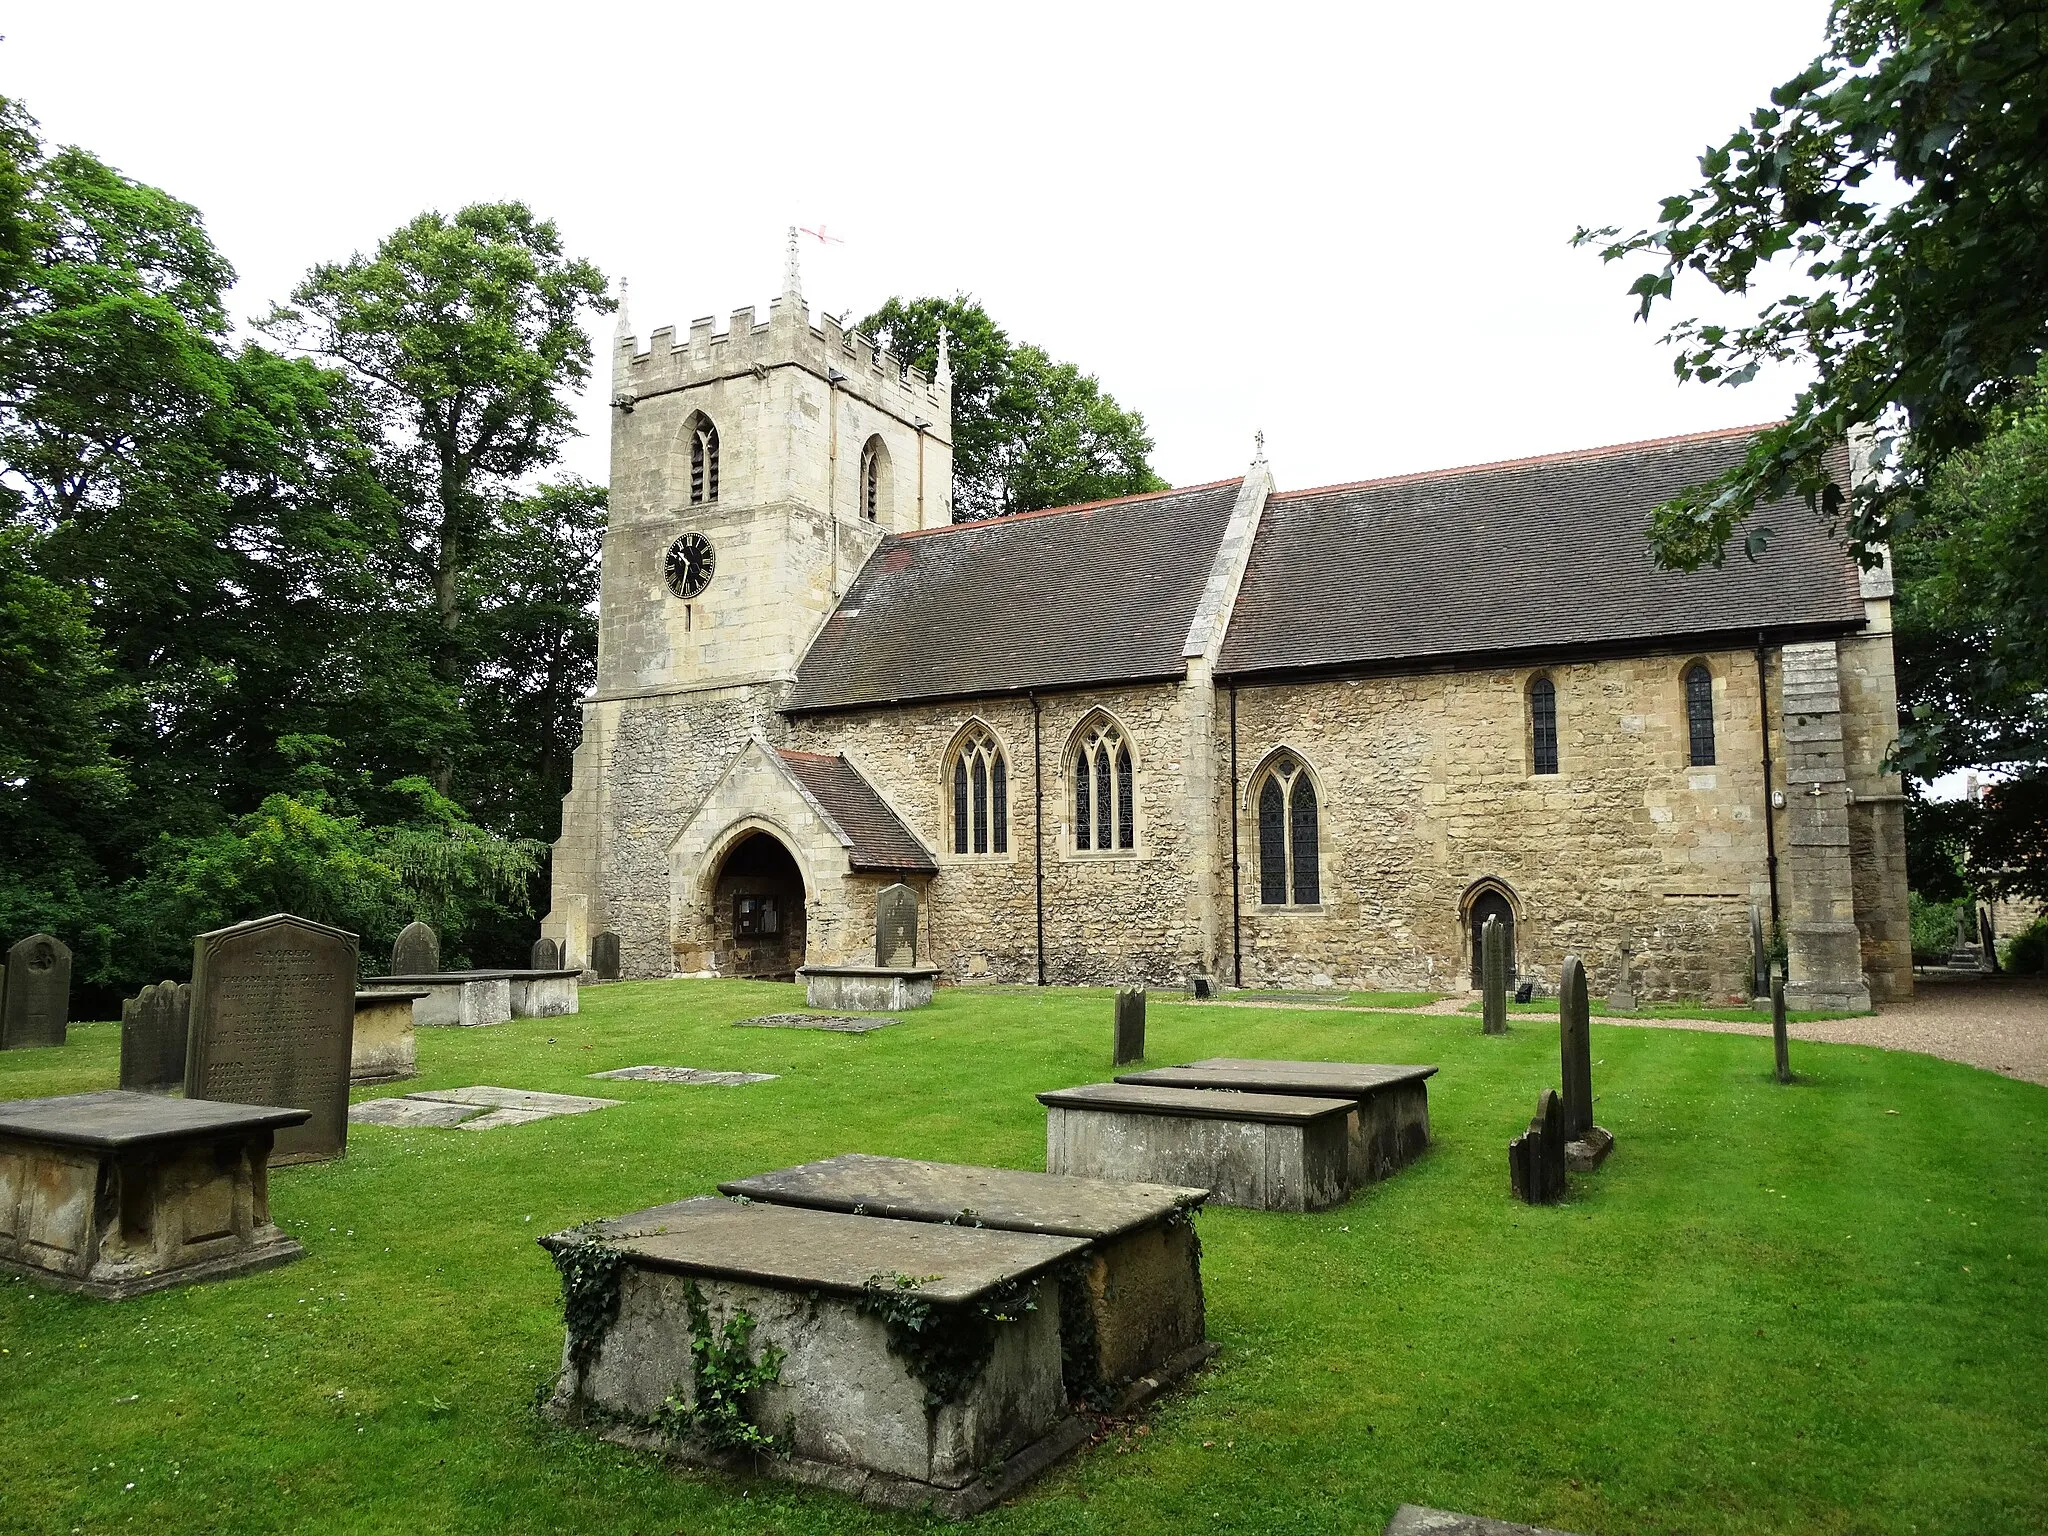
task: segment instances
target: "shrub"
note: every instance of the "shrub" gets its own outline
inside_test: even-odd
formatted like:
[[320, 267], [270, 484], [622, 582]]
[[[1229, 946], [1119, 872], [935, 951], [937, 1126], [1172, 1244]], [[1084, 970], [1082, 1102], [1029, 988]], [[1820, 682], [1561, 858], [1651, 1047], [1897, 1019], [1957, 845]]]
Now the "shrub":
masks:
[[2027, 928], [2009, 940], [2003, 951], [2002, 962], [2006, 971], [2018, 974], [2039, 974], [2048, 970], [2048, 916], [2039, 917]]

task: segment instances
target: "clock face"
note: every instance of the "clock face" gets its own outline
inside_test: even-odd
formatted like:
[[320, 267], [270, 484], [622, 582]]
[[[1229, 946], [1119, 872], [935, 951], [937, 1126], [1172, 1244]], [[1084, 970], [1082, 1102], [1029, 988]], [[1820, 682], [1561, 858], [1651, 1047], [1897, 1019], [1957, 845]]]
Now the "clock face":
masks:
[[702, 593], [711, 582], [715, 567], [714, 549], [709, 540], [699, 533], [689, 533], [677, 538], [667, 551], [665, 562], [666, 578], [670, 589], [680, 598], [691, 599]]

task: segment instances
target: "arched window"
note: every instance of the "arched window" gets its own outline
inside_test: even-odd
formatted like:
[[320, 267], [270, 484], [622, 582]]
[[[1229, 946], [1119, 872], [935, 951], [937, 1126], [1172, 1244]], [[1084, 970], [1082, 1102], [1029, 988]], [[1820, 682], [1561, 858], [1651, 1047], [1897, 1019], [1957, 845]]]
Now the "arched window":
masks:
[[717, 430], [708, 418], [699, 413], [693, 415], [687, 426], [690, 438], [691, 472], [689, 501], [692, 505], [716, 503], [719, 493], [719, 443]]
[[956, 854], [1008, 854], [1007, 798], [1007, 772], [1004, 754], [990, 731], [977, 724], [964, 734], [955, 752], [951, 773], [952, 851]]
[[889, 503], [889, 468], [887, 451], [880, 435], [870, 437], [862, 449], [858, 490], [860, 513], [864, 521], [879, 521], [879, 511]]
[[1555, 685], [1549, 677], [1539, 676], [1532, 681], [1528, 693], [1531, 740], [1531, 772], [1537, 775], [1554, 775], [1559, 772]]
[[1695, 662], [1686, 669], [1683, 677], [1689, 738], [1689, 761], [1692, 766], [1712, 766], [1715, 762], [1715, 740], [1712, 675], [1704, 663]]
[[1119, 727], [1105, 716], [1096, 715], [1086, 723], [1078, 737], [1073, 757], [1075, 847], [1080, 850], [1114, 851], [1135, 849], [1135, 796], [1133, 759]]
[[1265, 905], [1317, 905], [1320, 900], [1319, 863], [1319, 809], [1313, 781], [1299, 760], [1290, 754], [1281, 753], [1262, 774], [1256, 789], [1261, 903]]

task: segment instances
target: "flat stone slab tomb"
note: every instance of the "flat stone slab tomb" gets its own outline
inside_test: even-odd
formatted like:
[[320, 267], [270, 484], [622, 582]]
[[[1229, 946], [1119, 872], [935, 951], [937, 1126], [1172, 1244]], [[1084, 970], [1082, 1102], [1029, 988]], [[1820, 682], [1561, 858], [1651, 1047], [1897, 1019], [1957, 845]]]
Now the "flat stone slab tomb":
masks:
[[649, 1081], [675, 1085], [740, 1086], [775, 1080], [778, 1075], [735, 1071], [723, 1071], [659, 1065], [642, 1065], [586, 1074], [594, 1079]]
[[63, 1289], [114, 1300], [289, 1262], [304, 1250], [270, 1221], [266, 1170], [275, 1132], [308, 1121], [308, 1109], [170, 1098], [156, 1094], [111, 1090], [0, 1104], [0, 1266]]
[[410, 1078], [416, 1074], [416, 1040], [413, 1004], [429, 994], [423, 989], [356, 991], [350, 1079], [351, 1086], [371, 1086]]
[[1117, 1075], [1118, 1083], [1351, 1099], [1355, 1107], [1349, 1122], [1347, 1178], [1353, 1188], [1384, 1178], [1418, 1158], [1430, 1144], [1426, 1080], [1438, 1071], [1437, 1066], [1295, 1061], [1218, 1057], [1183, 1065]]
[[1381, 1536], [1571, 1536], [1567, 1532], [1405, 1504], [1396, 1511]]
[[347, 1115], [351, 1123], [383, 1125], [389, 1127], [454, 1127], [476, 1131], [520, 1125], [556, 1116], [586, 1113], [619, 1105], [623, 1101], [484, 1086], [427, 1091], [396, 1097], [371, 1099], [352, 1105]]
[[1349, 1123], [1356, 1102], [1352, 1099], [1103, 1083], [1037, 1094], [1047, 1109], [1047, 1166], [1051, 1173], [1209, 1188], [1217, 1202], [1257, 1209], [1300, 1211], [1321, 1209], [1340, 1203], [1348, 1196]]
[[416, 1027], [480, 1027], [526, 1017], [551, 1017], [579, 1013], [580, 1007], [577, 979], [582, 972], [572, 969], [544, 970], [498, 969], [368, 978], [364, 986], [375, 991], [423, 990], [428, 994], [414, 1002], [414, 1020]]
[[846, 1033], [866, 1033], [895, 1025], [902, 1021], [892, 1018], [785, 1013], [766, 1015], [736, 1022], [734, 1027], [804, 1029]]
[[844, 1009], [852, 1011], [902, 1011], [930, 1005], [938, 967], [930, 965], [892, 966], [866, 965], [804, 966], [796, 973], [806, 986], [806, 1005], [815, 1009]]
[[[966, 1517], [998, 1501], [1088, 1436], [1089, 1420], [1068, 1414], [1062, 1389], [1057, 1266], [1086, 1249], [1081, 1238], [943, 1225], [700, 1196], [539, 1239], [569, 1274], [610, 1273], [617, 1286], [615, 1312], [584, 1345], [570, 1335], [551, 1412], [617, 1443], [838, 1489], [874, 1504]], [[790, 1454], [740, 1458], [713, 1449], [688, 1427], [697, 1399], [692, 1357], [693, 1315], [718, 1341], [741, 1312], [753, 1321], [749, 1357], [758, 1364], [770, 1347], [783, 1351], [775, 1381], [748, 1394], [749, 1421], [786, 1444]], [[578, 1262], [588, 1240], [616, 1253], [615, 1267]], [[963, 1358], [981, 1365], [947, 1374], [939, 1362]], [[656, 1416], [670, 1398], [683, 1409]]]
[[1199, 1244], [1191, 1218], [1207, 1190], [1099, 1180], [854, 1153], [719, 1184], [720, 1192], [754, 1201], [912, 1221], [937, 1222], [1083, 1238], [1089, 1245], [1061, 1299], [1068, 1397], [1127, 1406], [1183, 1375], [1216, 1349], [1206, 1341]]

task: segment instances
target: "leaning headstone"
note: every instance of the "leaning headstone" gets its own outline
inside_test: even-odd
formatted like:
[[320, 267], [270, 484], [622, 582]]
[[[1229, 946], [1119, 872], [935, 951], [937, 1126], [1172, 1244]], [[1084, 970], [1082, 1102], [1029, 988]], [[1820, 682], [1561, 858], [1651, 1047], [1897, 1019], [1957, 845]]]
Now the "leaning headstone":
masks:
[[878, 967], [899, 968], [917, 965], [918, 905], [915, 893], [905, 884], [895, 883], [878, 892], [876, 912], [876, 963]]
[[552, 938], [542, 937], [535, 941], [530, 952], [529, 968], [535, 970], [556, 970], [562, 968], [562, 957], [559, 943]]
[[1781, 1083], [1789, 1083], [1792, 1078], [1789, 1065], [1787, 1014], [1783, 976], [1774, 976], [1770, 983], [1770, 991], [1776, 1079]]
[[20, 940], [8, 951], [4, 982], [0, 982], [0, 1049], [18, 1049], [65, 1044], [72, 956], [67, 946], [48, 934], [36, 934]]
[[353, 934], [283, 913], [199, 935], [195, 941], [189, 1045], [185, 1085], [186, 1098], [301, 1108], [311, 1112], [306, 1123], [278, 1132], [273, 1165], [339, 1158], [345, 1151], [359, 939]]
[[157, 985], [145, 987], [135, 998], [124, 1001], [123, 1010], [120, 1067], [120, 1085], [123, 1090], [166, 1093], [181, 1086], [184, 1080], [189, 1028], [190, 986], [167, 980]]
[[1770, 978], [1769, 953], [1765, 943], [1761, 911], [1755, 903], [1750, 906], [1751, 998], [1759, 998], [1768, 995]]
[[1497, 1035], [1506, 1033], [1506, 936], [1504, 927], [1496, 916], [1488, 915], [1482, 928], [1483, 1034]]
[[1204, 974], [1195, 974], [1191, 980], [1191, 992], [1195, 1000], [1210, 1000], [1214, 995], [1214, 984], [1212, 978]]
[[1113, 1051], [1113, 1066], [1121, 1066], [1143, 1060], [1145, 1052], [1146, 993], [1143, 988], [1119, 989], [1116, 994]]
[[1525, 1132], [1511, 1141], [1508, 1149], [1512, 1190], [1515, 1197], [1531, 1204], [1551, 1204], [1563, 1199], [1566, 1188], [1566, 1152], [1562, 1102], [1554, 1090], [1545, 1089], [1539, 1098], [1536, 1114]]
[[1618, 948], [1616, 980], [1607, 1000], [1607, 1007], [1610, 1012], [1633, 1012], [1637, 1005], [1629, 945], [1625, 943]]
[[438, 936], [432, 927], [421, 921], [413, 921], [401, 930], [393, 947], [390, 974], [407, 977], [439, 974], [440, 968]]
[[1589, 1172], [1598, 1168], [1612, 1149], [1613, 1135], [1594, 1124], [1590, 1045], [1590, 1008], [1584, 967], [1577, 957], [1567, 957], [1560, 988], [1560, 1031], [1566, 1164], [1574, 1171]]
[[590, 967], [600, 981], [614, 981], [620, 978], [621, 970], [621, 950], [620, 935], [610, 930], [595, 935], [591, 940]]

